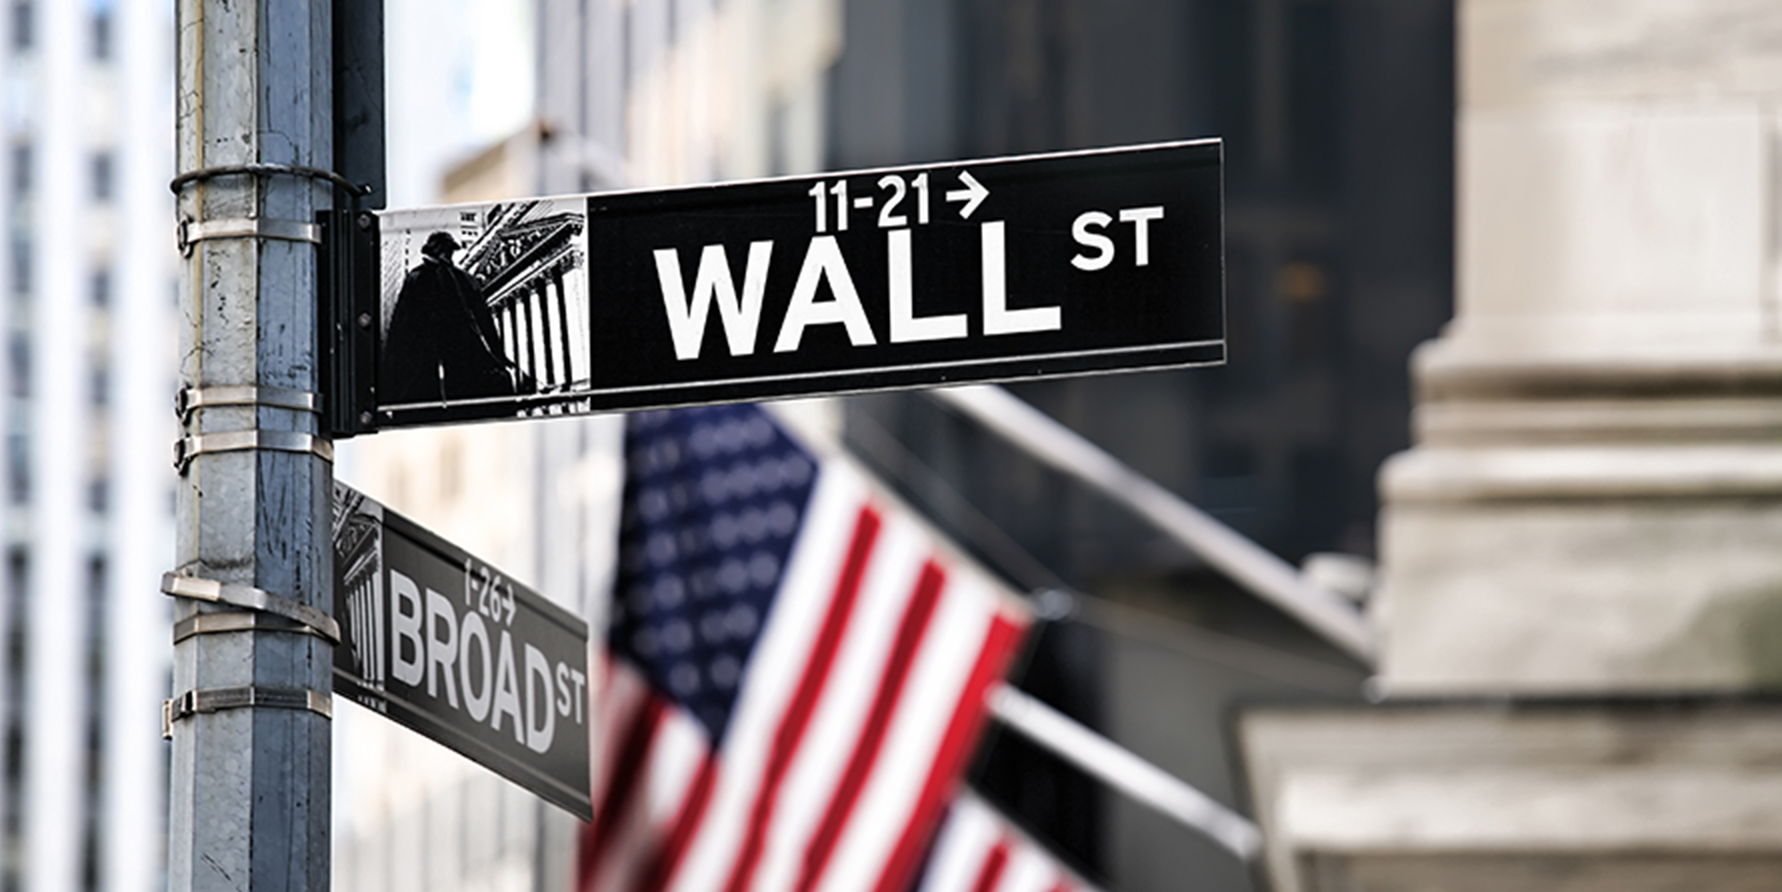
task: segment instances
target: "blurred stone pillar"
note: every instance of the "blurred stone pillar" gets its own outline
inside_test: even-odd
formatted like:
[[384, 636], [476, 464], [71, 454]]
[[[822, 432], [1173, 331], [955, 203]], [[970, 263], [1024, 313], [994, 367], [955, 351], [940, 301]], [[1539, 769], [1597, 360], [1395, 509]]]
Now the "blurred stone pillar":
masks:
[[1241, 725], [1256, 808], [1269, 836], [1269, 868], [1279, 890], [1770, 889], [1782, 875], [1782, 706], [1767, 696], [1782, 688], [1782, 292], [1777, 267], [1782, 131], [1782, 4], [1760, 0], [1459, 0], [1457, 318], [1415, 357], [1414, 448], [1388, 461], [1381, 474], [1381, 587], [1370, 609], [1383, 635], [1378, 707], [1362, 711], [1250, 712]]
[[1776, 262], [1778, 107], [1782, 107], [1782, 5], [1763, 0], [1464, 0], [1460, 8], [1457, 318], [1416, 356], [1415, 448], [1389, 461], [1381, 477], [1384, 588], [1375, 610], [1387, 638], [1381, 680], [1389, 694], [1563, 694], [1742, 690], [1782, 684], [1782, 354]]

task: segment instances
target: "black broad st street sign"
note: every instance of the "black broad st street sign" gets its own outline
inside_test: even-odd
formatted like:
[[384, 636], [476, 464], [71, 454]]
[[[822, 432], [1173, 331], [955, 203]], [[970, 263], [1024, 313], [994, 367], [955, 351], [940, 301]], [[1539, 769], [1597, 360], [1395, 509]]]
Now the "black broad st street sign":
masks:
[[588, 630], [579, 618], [449, 543], [343, 484], [335, 483], [333, 513], [336, 589], [334, 614], [342, 627], [342, 644], [335, 649], [335, 691], [466, 756], [584, 819], [591, 820], [587, 670]]
[[359, 323], [335, 328], [336, 349], [345, 352], [343, 435], [385, 427], [503, 417], [565, 414], [1223, 363], [1224, 359], [1221, 143], [1210, 140], [648, 191], [621, 192], [359, 214], [345, 229], [355, 274], [338, 274], [337, 317]]

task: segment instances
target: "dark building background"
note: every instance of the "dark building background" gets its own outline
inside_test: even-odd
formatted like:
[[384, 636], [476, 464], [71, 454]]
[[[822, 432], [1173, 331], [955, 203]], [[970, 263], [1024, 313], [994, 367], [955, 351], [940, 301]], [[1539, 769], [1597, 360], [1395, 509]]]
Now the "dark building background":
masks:
[[[1378, 465], [1409, 444], [1409, 353], [1452, 315], [1454, 24], [1452, 0], [846, 0], [844, 51], [832, 74], [828, 165], [837, 169], [1213, 136], [1225, 139], [1229, 363], [1226, 367], [1028, 384], [1010, 388], [1138, 469], [1292, 562], [1325, 550], [1373, 556]], [[1364, 671], [1103, 498], [1075, 486], [916, 393], [849, 399], [846, 432], [853, 448], [991, 565], [1025, 588], [1058, 587], [1084, 594], [1072, 619], [1045, 627], [1019, 680], [1025, 687], [1227, 803], [1248, 810], [1227, 736], [1232, 712], [1247, 703], [1357, 698]], [[1253, 889], [1263, 882], [1231, 857], [1004, 734], [984, 754], [973, 783], [1094, 876], [1117, 889]]]

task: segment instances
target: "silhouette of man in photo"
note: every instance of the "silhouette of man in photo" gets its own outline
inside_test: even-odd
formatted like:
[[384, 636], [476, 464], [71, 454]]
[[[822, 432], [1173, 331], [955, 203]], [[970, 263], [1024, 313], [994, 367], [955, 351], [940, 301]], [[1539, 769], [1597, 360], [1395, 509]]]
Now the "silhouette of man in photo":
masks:
[[461, 247], [449, 233], [437, 232], [428, 237], [422, 248], [423, 261], [408, 272], [401, 287], [383, 346], [379, 402], [389, 404], [515, 395], [516, 385], [511, 363], [506, 359], [492, 312], [474, 278], [453, 263], [452, 257]]

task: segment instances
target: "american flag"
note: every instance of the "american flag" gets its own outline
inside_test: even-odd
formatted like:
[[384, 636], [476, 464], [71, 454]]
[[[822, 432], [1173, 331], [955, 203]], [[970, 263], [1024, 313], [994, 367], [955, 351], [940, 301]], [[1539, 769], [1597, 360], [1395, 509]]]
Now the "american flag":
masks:
[[934, 843], [932, 853], [915, 892], [1096, 892], [1094, 887], [1060, 864], [1045, 848], [1007, 821], [996, 809], [970, 793], [958, 794]]
[[582, 838], [577, 877], [582, 892], [649, 890], [878, 890], [904, 892], [918, 870], [985, 721], [984, 693], [999, 680], [1031, 619], [1018, 599], [962, 558], [841, 455], [822, 455], [800, 444], [755, 406], [635, 414], [628, 420], [625, 509], [607, 649], [594, 692], [593, 819]]

